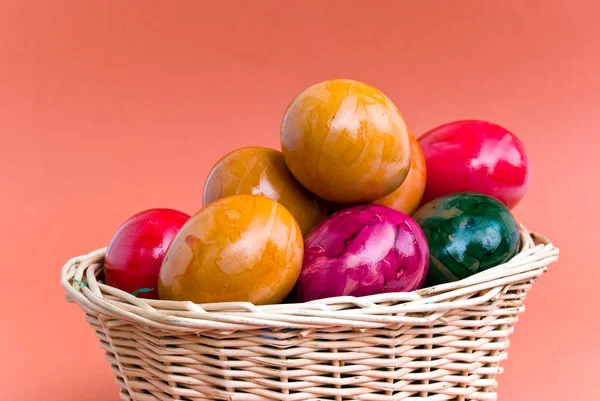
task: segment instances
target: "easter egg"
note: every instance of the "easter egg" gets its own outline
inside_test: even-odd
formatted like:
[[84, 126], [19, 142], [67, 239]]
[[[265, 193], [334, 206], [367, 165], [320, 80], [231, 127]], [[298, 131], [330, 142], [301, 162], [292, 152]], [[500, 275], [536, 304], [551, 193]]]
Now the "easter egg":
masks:
[[421, 287], [427, 275], [429, 256], [427, 242], [421, 229], [411, 217], [397, 210], [379, 204], [365, 204], [343, 210], [335, 213], [319, 224], [305, 240], [305, 255], [302, 269], [293, 292], [293, 298], [299, 302], [303, 302], [337, 296], [364, 296], [388, 292], [405, 292], [412, 291]]
[[286, 164], [291, 172], [302, 185], [318, 196], [328, 201], [342, 203], [356, 203], [371, 202], [390, 193], [401, 185], [409, 171], [411, 156], [409, 135], [403, 118], [391, 100], [378, 90], [362, 82], [344, 79], [337, 79], [314, 84], [303, 91], [291, 102], [284, 115], [281, 130], [281, 145]]
[[209, 174], [204, 189], [203, 203], [206, 205], [220, 198], [237, 194], [250, 194], [261, 195], [277, 201], [290, 211], [298, 223], [303, 234], [307, 234], [313, 227], [327, 215], [326, 204], [303, 187], [298, 182], [288, 170], [281, 152], [276, 150], [262, 147], [245, 147], [230, 152], [217, 162]]
[[477, 120], [466, 120], [448, 123], [431, 130], [418, 139], [423, 151], [427, 166], [427, 181], [423, 204], [438, 197], [459, 192], [472, 192], [484, 194], [497, 198], [510, 209], [516, 206], [526, 193], [530, 179], [530, 162], [523, 143], [513, 133], [494, 123]]
[[140, 212], [126, 220], [118, 229], [110, 241], [105, 255], [104, 272], [106, 284], [129, 293], [134, 293], [141, 298], [157, 299], [157, 284], [159, 271], [167, 250], [173, 239], [190, 216], [179, 211], [162, 208], [158, 208]]
[[409, 172], [404, 181], [398, 188], [391, 193], [375, 201], [376, 203], [388, 206], [410, 215], [416, 211], [420, 204], [425, 190], [426, 182], [426, 165], [423, 152], [417, 140], [411, 135], [410, 137], [412, 158]]
[[508, 261], [519, 251], [520, 239], [517, 224], [507, 207], [496, 199], [486, 195], [471, 193], [459, 193], [438, 198], [422, 206], [413, 216], [423, 230], [429, 244], [430, 262], [427, 285], [441, 284], [466, 278], [472, 275]]
[[292, 289], [301, 269], [303, 254], [303, 241], [299, 226], [289, 211], [279, 203], [269, 198], [257, 195], [241, 194], [227, 197], [214, 201], [192, 216], [175, 237], [165, 256], [159, 275], [159, 297], [164, 300], [191, 301], [197, 303], [230, 302], [250, 302], [257, 305], [281, 302]]

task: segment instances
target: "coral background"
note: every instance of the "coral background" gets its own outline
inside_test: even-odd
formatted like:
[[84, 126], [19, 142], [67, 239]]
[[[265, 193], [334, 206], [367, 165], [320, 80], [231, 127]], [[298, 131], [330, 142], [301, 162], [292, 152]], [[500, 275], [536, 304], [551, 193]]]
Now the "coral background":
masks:
[[65, 302], [58, 271], [68, 258], [106, 245], [114, 231], [127, 217], [147, 207], [172, 207], [192, 214], [200, 207], [203, 182], [212, 164], [226, 151], [245, 145], [278, 146], [280, 121], [287, 104], [298, 91], [315, 82], [334, 77], [356, 78], [378, 87], [394, 101], [417, 136], [436, 125], [461, 118], [489, 119], [514, 131], [528, 147], [534, 168], [530, 191], [514, 213], [528, 228], [545, 234], [562, 249], [561, 258], [532, 290], [525, 313], [516, 328], [504, 373], [500, 378], [500, 400], [511, 401], [598, 400], [597, 376], [600, 353], [598, 309], [598, 180], [600, 104], [600, 7], [596, 2], [545, 0], [513, 1], [251, 1], [27, 1], [7, 0], [0, 3], [0, 150], [2, 277], [0, 332], [2, 399], [28, 401], [117, 401], [118, 391], [100, 348], [79, 307]]

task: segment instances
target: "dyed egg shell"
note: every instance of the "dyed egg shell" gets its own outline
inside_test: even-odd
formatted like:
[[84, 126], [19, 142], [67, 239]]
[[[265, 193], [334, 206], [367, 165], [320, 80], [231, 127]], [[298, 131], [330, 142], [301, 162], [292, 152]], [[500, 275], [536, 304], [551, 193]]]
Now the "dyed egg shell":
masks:
[[423, 202], [427, 202], [441, 196], [462, 192], [472, 192], [484, 194], [497, 198], [510, 209], [517, 205], [526, 193], [530, 179], [530, 162], [524, 146], [515, 135], [499, 125], [484, 121], [474, 120], [452, 122], [433, 129], [418, 139], [424, 154], [427, 166], [427, 182]]
[[211, 203], [192, 216], [175, 237], [165, 256], [159, 275], [159, 298], [166, 300], [189, 301], [197, 303], [230, 302], [250, 302], [257, 305], [281, 302], [291, 291], [301, 269], [303, 254], [303, 240], [298, 224], [287, 209], [272, 199], [261, 196], [242, 194], [223, 198]]
[[428, 286], [460, 280], [508, 261], [519, 251], [520, 240], [517, 224], [509, 210], [496, 199], [485, 195], [470, 193], [459, 193], [435, 199], [421, 207], [413, 216], [422, 229], [428, 241], [431, 259], [427, 281]]
[[285, 161], [291, 172], [302, 185], [318, 196], [328, 201], [342, 203], [356, 203], [371, 202], [390, 193], [401, 185], [409, 171], [411, 156], [409, 135], [403, 118], [390, 99], [373, 87], [357, 81], [340, 79], [318, 83], [306, 89], [296, 97], [285, 112], [281, 130], [281, 143]]
[[326, 203], [312, 194], [298, 183], [288, 170], [281, 152], [276, 150], [262, 147], [244, 147], [236, 150], [226, 155], [214, 166], [209, 175], [204, 188], [203, 202], [205, 206], [218, 199], [237, 194], [250, 194], [261, 195], [277, 201], [289, 210], [295, 218], [299, 225], [303, 234], [307, 234], [315, 225], [327, 216]]
[[412, 159], [409, 172], [404, 181], [400, 186], [390, 194], [374, 202], [385, 205], [410, 215], [416, 211], [420, 204], [425, 190], [427, 170], [423, 152], [417, 140], [411, 135], [410, 135]]
[[135, 295], [140, 298], [154, 299], [158, 298], [157, 286], [159, 271], [168, 248], [175, 236], [190, 216], [177, 210], [159, 208], [146, 210], [136, 214], [125, 221], [119, 228], [111, 239], [105, 255], [104, 272], [106, 284]]
[[293, 298], [298, 302], [303, 302], [337, 296], [364, 296], [388, 292], [407, 292], [420, 288], [423, 284], [427, 274], [429, 259], [427, 243], [422, 231], [413, 219], [401, 212], [382, 205], [367, 204], [357, 206], [335, 213], [318, 225], [305, 241], [305, 255], [303, 267], [293, 293]]

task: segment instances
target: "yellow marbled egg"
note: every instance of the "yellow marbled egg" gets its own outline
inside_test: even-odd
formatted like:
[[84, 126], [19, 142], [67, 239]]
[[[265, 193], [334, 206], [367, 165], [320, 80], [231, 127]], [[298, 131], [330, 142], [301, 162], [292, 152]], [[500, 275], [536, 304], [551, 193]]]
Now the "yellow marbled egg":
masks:
[[290, 171], [300, 183], [312, 192], [325, 200], [340, 203], [357, 203], [374, 201], [392, 192], [402, 184], [408, 173], [411, 161], [411, 148], [409, 136], [404, 119], [392, 101], [376, 88], [358, 81], [343, 79], [336, 79], [315, 84], [302, 91], [290, 104], [284, 116], [281, 131], [281, 144], [285, 161]]
[[303, 238], [297, 222], [286, 208], [272, 199], [257, 195], [242, 194], [222, 198], [206, 206], [189, 219], [173, 240], [165, 256], [159, 275], [158, 291], [160, 299], [168, 300], [189, 301], [197, 303], [230, 302], [250, 302], [257, 305], [279, 303], [288, 295], [297, 280], [303, 261]]
[[203, 203], [206, 205], [220, 198], [237, 194], [249, 194], [262, 195], [277, 201], [290, 211], [300, 226], [303, 235], [308, 234], [314, 226], [327, 217], [326, 203], [300, 185], [288, 170], [281, 152], [273, 149], [256, 146], [238, 148], [224, 156], [215, 164], [206, 181], [204, 189]]

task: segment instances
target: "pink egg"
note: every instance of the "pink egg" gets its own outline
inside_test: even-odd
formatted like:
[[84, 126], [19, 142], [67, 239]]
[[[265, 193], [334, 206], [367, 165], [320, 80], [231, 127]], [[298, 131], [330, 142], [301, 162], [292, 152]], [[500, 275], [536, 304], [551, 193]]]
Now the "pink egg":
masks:
[[291, 297], [298, 302], [305, 302], [313, 300], [339, 296], [364, 296], [392, 292], [407, 292], [415, 290], [422, 286], [427, 275], [429, 264], [429, 252], [426, 239], [422, 230], [412, 218], [401, 212], [383, 205], [373, 204], [364, 204], [339, 211], [320, 223], [305, 239], [305, 246], [303, 267]]
[[425, 157], [428, 174], [425, 192], [422, 202], [423, 204], [441, 196], [461, 192], [475, 192], [495, 197], [511, 209], [516, 206], [526, 193], [530, 179], [530, 162], [523, 143], [510, 131], [494, 123], [477, 120], [463, 120], [445, 124], [431, 130], [420, 137], [419, 141]]

